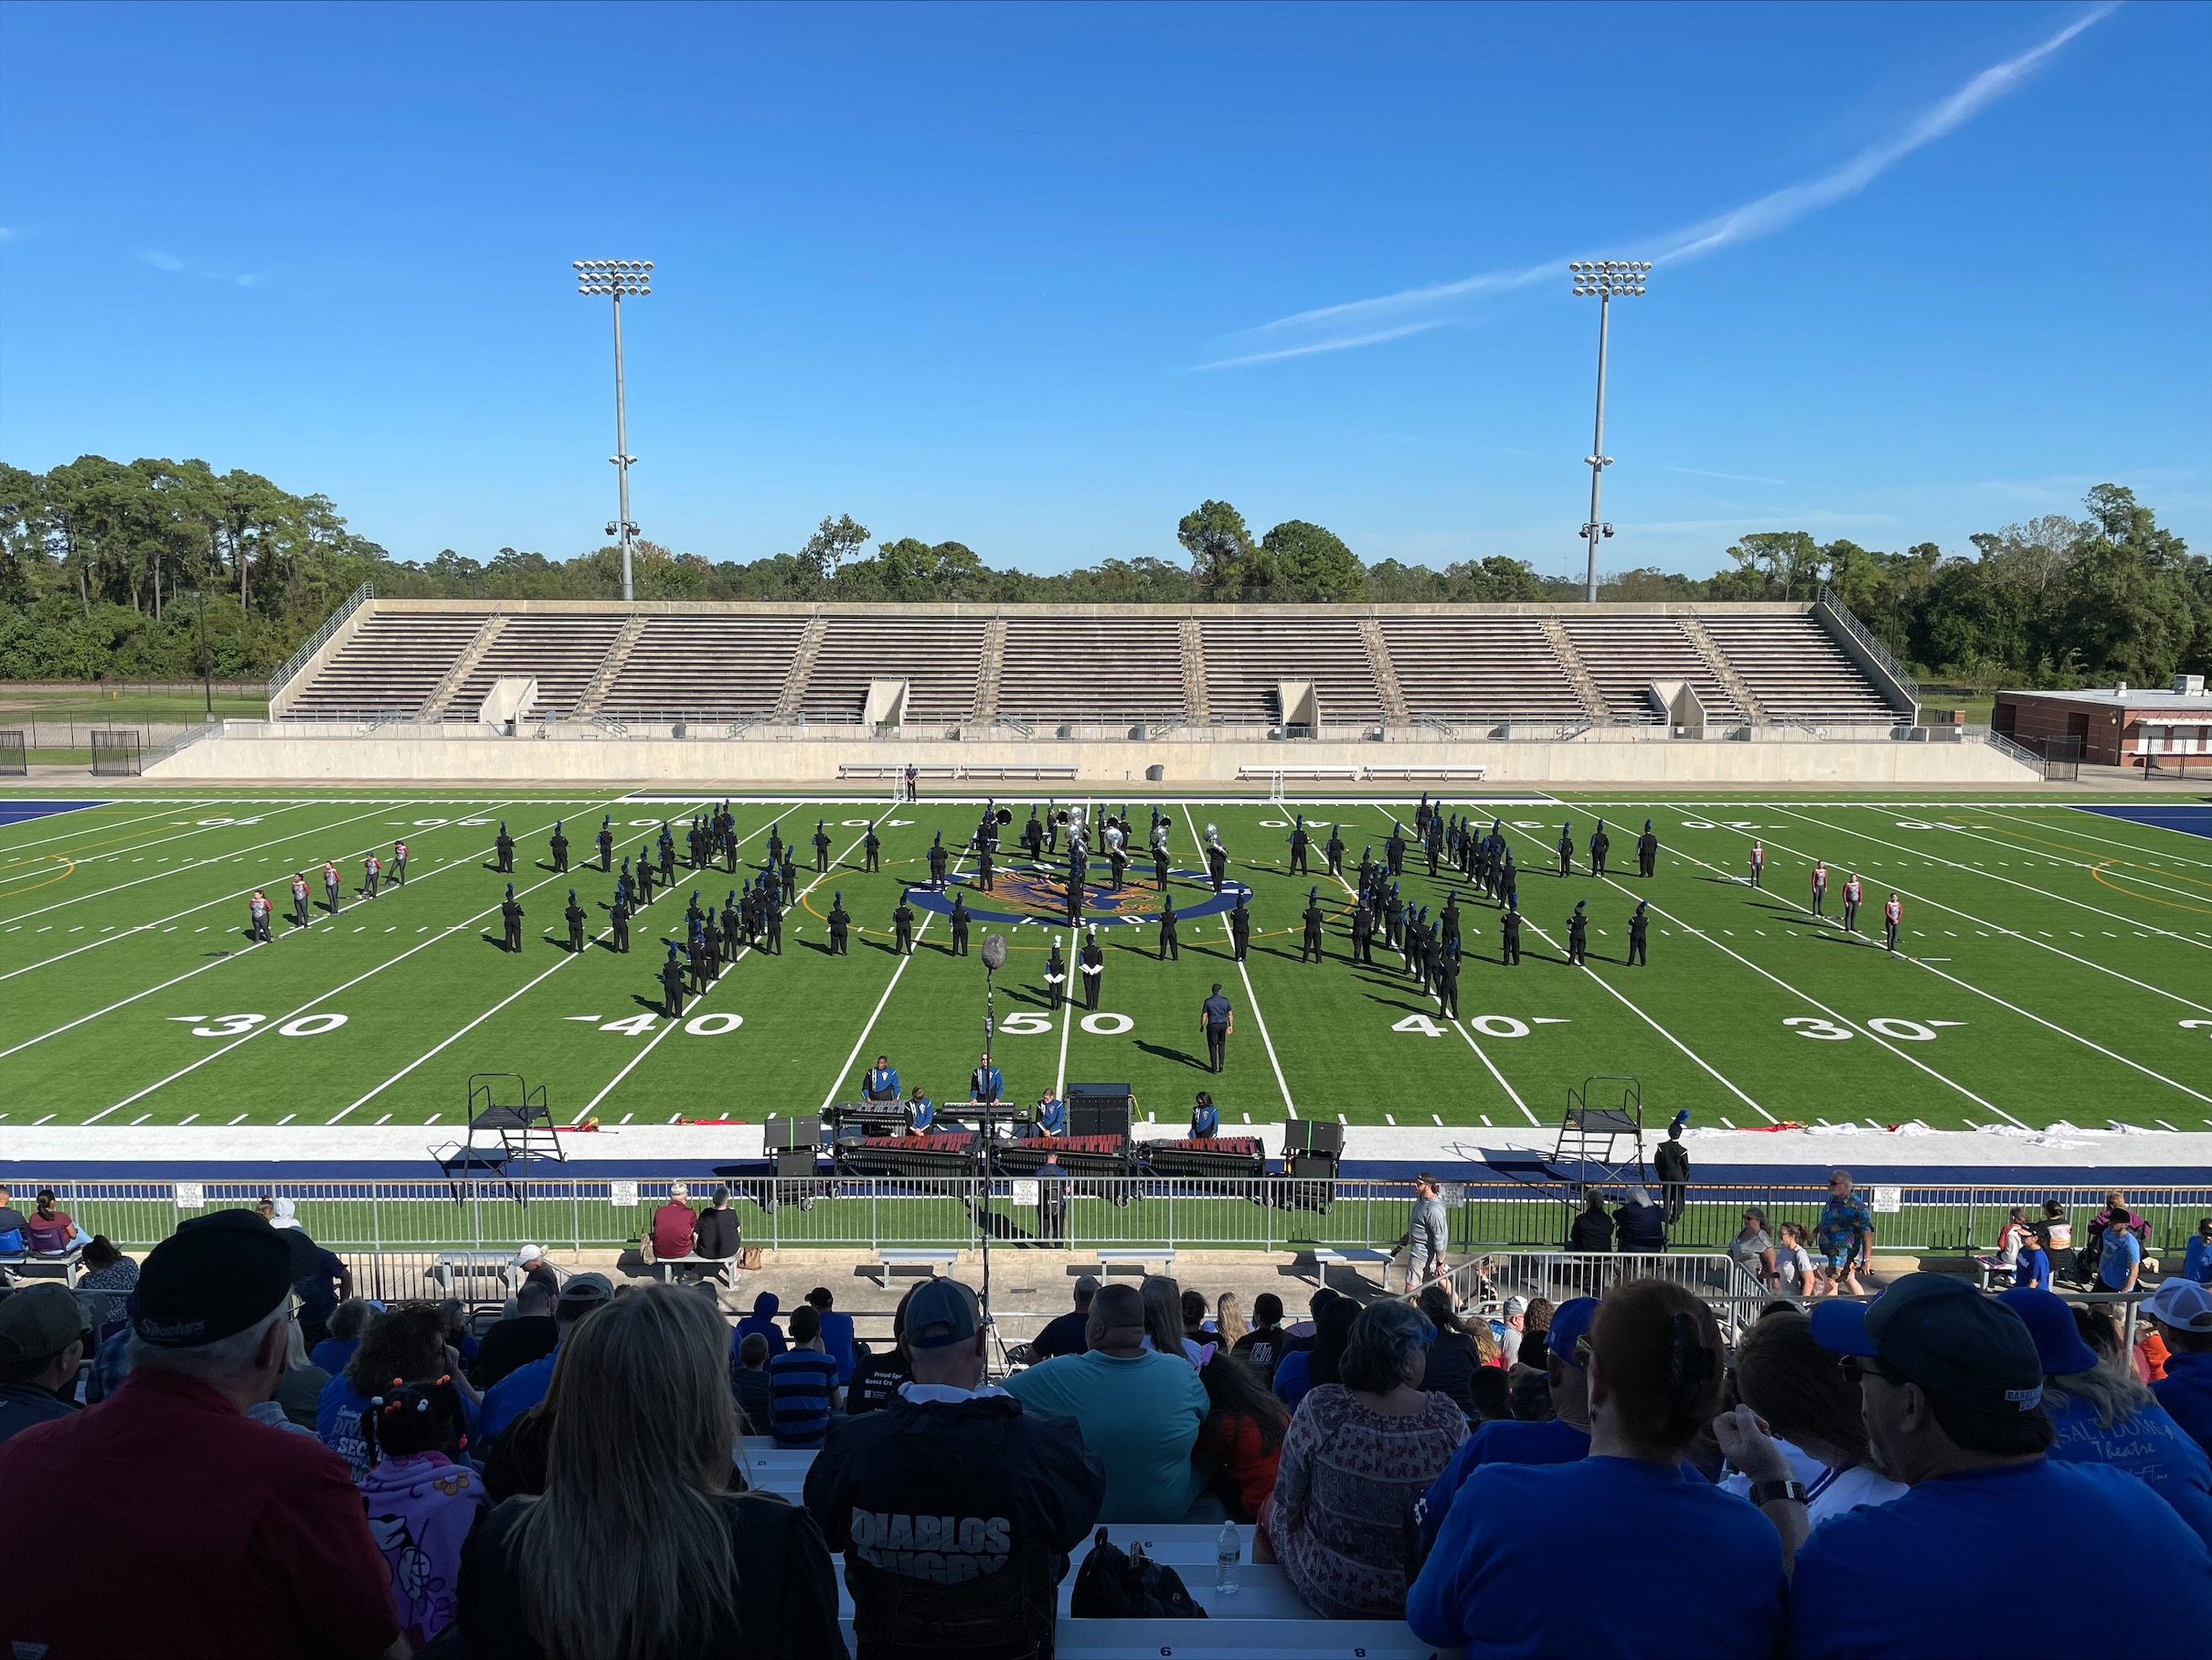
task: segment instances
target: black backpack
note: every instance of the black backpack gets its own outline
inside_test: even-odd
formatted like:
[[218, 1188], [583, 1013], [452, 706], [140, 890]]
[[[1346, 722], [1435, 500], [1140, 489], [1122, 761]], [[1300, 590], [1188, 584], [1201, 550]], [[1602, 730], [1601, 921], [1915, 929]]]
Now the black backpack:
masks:
[[1074, 1618], [1207, 1618], [1207, 1612], [1195, 1602], [1175, 1569], [1149, 1560], [1139, 1544], [1127, 1553], [1110, 1542], [1107, 1528], [1101, 1527], [1095, 1535], [1093, 1547], [1079, 1567], [1070, 1596], [1069, 1613]]

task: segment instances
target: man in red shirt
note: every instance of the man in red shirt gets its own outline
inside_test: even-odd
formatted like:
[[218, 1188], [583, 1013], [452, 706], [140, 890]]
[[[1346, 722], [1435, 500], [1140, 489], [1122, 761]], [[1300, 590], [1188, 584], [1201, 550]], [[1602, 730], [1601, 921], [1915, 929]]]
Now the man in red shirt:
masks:
[[654, 1261], [666, 1261], [692, 1255], [697, 1218], [687, 1203], [688, 1190], [685, 1183], [671, 1184], [669, 1199], [654, 1212], [651, 1232]]
[[[93, 1655], [125, 1660], [253, 1655], [259, 1660], [406, 1660], [385, 1565], [343, 1461], [318, 1442], [248, 1419], [245, 1409], [271, 1397], [286, 1361], [294, 1254], [287, 1238], [250, 1211], [233, 1208], [187, 1221], [145, 1260], [136, 1291], [128, 1379], [98, 1406], [17, 1434], [0, 1448], [0, 1492], [66, 1494], [70, 1527], [58, 1531], [31, 1505], [0, 1506], [0, 1560], [8, 1563], [6, 1593], [0, 1595], [0, 1640], [51, 1660]], [[123, 1595], [115, 1564], [129, 1564]]]

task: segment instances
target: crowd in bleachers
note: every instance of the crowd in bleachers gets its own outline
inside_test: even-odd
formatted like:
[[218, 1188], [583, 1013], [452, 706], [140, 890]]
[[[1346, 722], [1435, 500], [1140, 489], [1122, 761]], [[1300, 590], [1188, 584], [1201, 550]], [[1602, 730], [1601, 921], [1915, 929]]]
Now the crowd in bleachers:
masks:
[[1068, 1621], [1239, 1608], [1111, 1545], [1178, 1527], [1216, 1532], [1319, 1620], [1383, 1622], [1438, 1655], [1856, 1656], [2078, 1655], [2118, 1639], [2110, 1606], [2045, 1570], [2076, 1544], [2089, 1585], [2136, 1585], [2123, 1645], [2152, 1658], [2212, 1650], [2212, 1236], [2141, 1305], [2157, 1349], [2128, 1346], [2110, 1304], [2065, 1301], [2034, 1282], [1988, 1295], [1962, 1276], [1914, 1272], [1868, 1300], [1777, 1301], [1730, 1342], [1704, 1300], [1662, 1279], [1611, 1280], [1603, 1294], [1462, 1308], [1446, 1277], [1405, 1298], [1316, 1293], [1296, 1324], [1276, 1295], [1207, 1297], [1168, 1278], [1076, 1284], [1074, 1304], [1001, 1365], [976, 1293], [951, 1276], [922, 1280], [899, 1304], [889, 1345], [873, 1351], [823, 1287], [787, 1312], [766, 1292], [732, 1327], [713, 1284], [630, 1283], [523, 1255], [511, 1298], [478, 1322], [458, 1302], [375, 1305], [277, 1204], [189, 1220], [130, 1273], [110, 1247], [97, 1288], [27, 1284], [0, 1298], [0, 1639], [37, 1656], [255, 1655], [579, 1660], [846, 1655], [882, 1659], [1047, 1660]]

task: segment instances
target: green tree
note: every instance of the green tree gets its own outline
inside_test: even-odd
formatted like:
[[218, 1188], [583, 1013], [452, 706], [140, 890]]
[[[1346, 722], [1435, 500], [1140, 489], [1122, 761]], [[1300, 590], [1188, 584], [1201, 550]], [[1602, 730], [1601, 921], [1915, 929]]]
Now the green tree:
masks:
[[842, 563], [858, 552], [869, 539], [870, 532], [845, 514], [834, 521], [826, 516], [801, 550], [801, 557], [814, 564], [824, 580], [834, 578]]
[[1260, 548], [1271, 571], [1275, 599], [1325, 601], [1354, 600], [1361, 594], [1366, 578], [1365, 567], [1340, 538], [1324, 527], [1302, 520], [1288, 520], [1275, 526], [1263, 537]]
[[1240, 597], [1247, 588], [1266, 585], [1252, 579], [1267, 574], [1260, 569], [1257, 551], [1242, 517], [1229, 503], [1207, 500], [1179, 522], [1176, 537], [1192, 557], [1191, 583], [1203, 599], [1230, 602]]

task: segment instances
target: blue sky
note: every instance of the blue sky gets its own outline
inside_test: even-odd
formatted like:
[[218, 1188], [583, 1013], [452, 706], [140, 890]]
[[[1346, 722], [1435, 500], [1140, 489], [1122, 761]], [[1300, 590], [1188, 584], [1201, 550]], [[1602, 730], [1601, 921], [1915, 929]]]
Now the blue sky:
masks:
[[1596, 303], [1569, 297], [1569, 258], [1653, 258], [1649, 295], [1616, 306], [1608, 433], [1608, 563], [1710, 571], [1738, 533], [1791, 527], [1891, 548], [2069, 508], [2099, 480], [2127, 482], [2199, 548], [2212, 550], [2212, 335], [2203, 295], [2212, 228], [2212, 6], [2170, 5], [928, 8], [61, 6], [0, 7], [0, 51], [14, 68], [0, 112], [0, 457], [36, 469], [83, 453], [195, 455], [332, 495], [357, 528], [403, 557], [595, 546], [614, 505], [607, 304], [573, 292], [573, 258], [653, 258], [656, 292], [625, 309], [635, 516], [649, 537], [720, 560], [794, 548], [825, 512], [1040, 570], [1142, 554], [1177, 558], [1175, 521], [1205, 496], [1232, 500], [1258, 530], [1288, 516], [1330, 525], [1369, 561], [1514, 555], [1552, 572], [1580, 569]]

